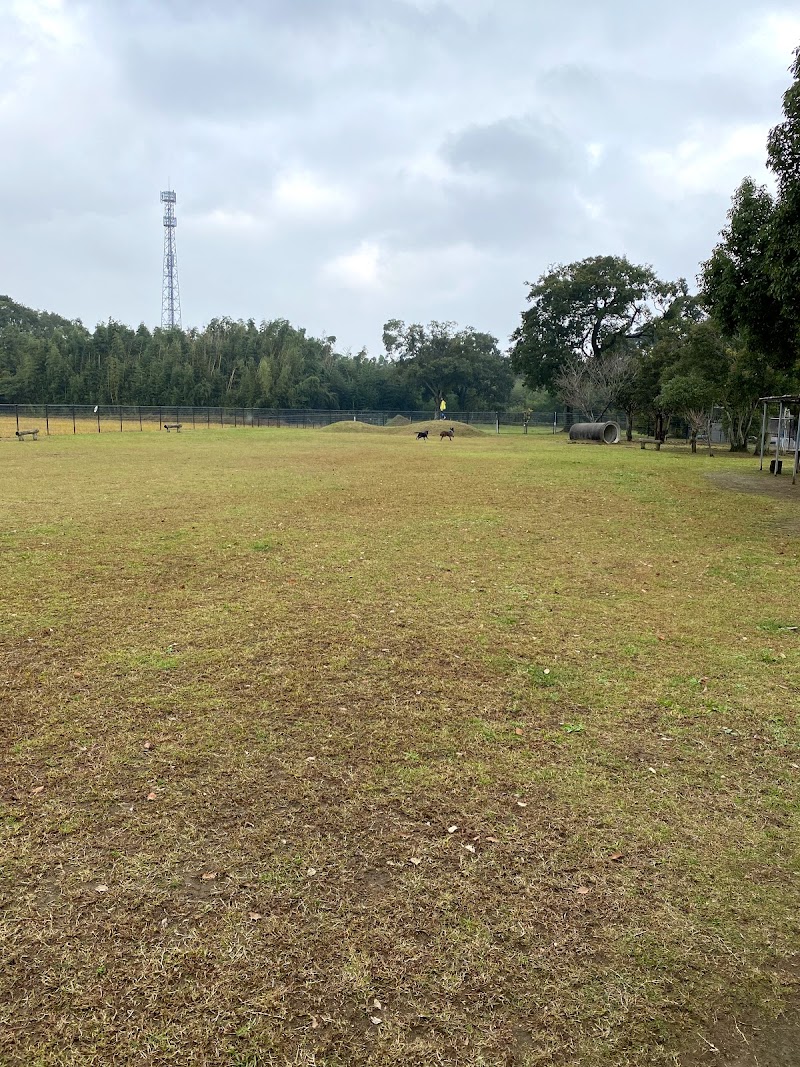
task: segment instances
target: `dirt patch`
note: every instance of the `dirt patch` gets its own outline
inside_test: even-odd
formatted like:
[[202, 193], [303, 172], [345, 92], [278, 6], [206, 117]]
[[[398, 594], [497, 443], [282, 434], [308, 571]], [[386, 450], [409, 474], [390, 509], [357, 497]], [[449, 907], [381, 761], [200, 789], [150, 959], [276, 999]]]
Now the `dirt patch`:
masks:
[[712, 1032], [710, 1036], [703, 1039], [704, 1050], [683, 1061], [686, 1067], [796, 1067], [800, 1061], [800, 1011], [796, 1005], [776, 1020], [758, 1024], [747, 1025], [740, 1020], [730, 1019], [721, 1022]]
[[782, 500], [800, 500], [800, 485], [792, 485], [791, 476], [786, 474], [776, 477], [770, 475], [768, 471], [752, 470], [725, 471], [706, 475], [710, 481], [721, 488], [758, 495], [763, 495]]

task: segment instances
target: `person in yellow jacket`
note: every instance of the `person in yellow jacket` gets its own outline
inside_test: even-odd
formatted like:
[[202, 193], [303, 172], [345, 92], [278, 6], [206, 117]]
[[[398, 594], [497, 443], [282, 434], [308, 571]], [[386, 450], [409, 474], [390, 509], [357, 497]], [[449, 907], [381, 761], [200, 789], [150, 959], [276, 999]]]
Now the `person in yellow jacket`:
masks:
[[440, 419], [446, 419], [445, 411], [446, 413], [446, 402], [443, 397], [440, 402], [439, 408], [440, 416], [439, 414]]

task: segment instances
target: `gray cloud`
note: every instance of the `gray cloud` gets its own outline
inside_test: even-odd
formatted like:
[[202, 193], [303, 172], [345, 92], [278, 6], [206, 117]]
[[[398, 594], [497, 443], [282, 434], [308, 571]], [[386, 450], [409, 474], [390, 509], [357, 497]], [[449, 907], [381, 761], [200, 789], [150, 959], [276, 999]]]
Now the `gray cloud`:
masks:
[[28, 0], [0, 7], [0, 130], [5, 154], [0, 176], [0, 289], [25, 302], [92, 322], [109, 317], [155, 324], [160, 310], [161, 190], [170, 179], [178, 194], [178, 254], [185, 325], [206, 323], [213, 315], [286, 316], [311, 331], [336, 333], [344, 345], [377, 349], [384, 318], [448, 318], [491, 330], [505, 341], [524, 306], [525, 286], [552, 263], [612, 251], [652, 265], [666, 277], [693, 276], [715, 242], [734, 188], [747, 172], [763, 180], [766, 131], [778, 118], [792, 50], [800, 39], [800, 19], [787, 4], [679, 0], [666, 12], [623, 0], [607, 8], [582, 0], [557, 5], [529, 0], [230, 0], [223, 6], [215, 0]]

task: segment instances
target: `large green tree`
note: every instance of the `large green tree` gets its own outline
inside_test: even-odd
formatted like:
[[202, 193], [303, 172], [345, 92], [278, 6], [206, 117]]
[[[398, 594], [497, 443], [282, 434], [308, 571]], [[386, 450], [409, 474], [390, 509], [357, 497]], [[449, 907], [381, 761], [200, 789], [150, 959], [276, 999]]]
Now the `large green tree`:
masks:
[[396, 361], [409, 382], [437, 411], [442, 398], [455, 398], [461, 410], [471, 407], [504, 407], [508, 400], [515, 381], [510, 361], [499, 352], [497, 338], [469, 327], [460, 330], [453, 322], [431, 322], [427, 327], [419, 324], [407, 324], [395, 318], [384, 325], [383, 338], [387, 355]]
[[738, 339], [756, 365], [748, 369], [745, 356], [740, 363], [743, 380], [753, 380], [764, 376], [762, 364], [766, 361], [773, 372], [782, 378], [778, 383], [781, 388], [796, 387], [799, 372], [798, 355], [800, 348], [800, 49], [796, 50], [792, 67], [793, 83], [783, 96], [784, 120], [770, 132], [767, 145], [768, 165], [777, 179], [776, 195], [747, 177], [736, 190], [721, 239], [700, 272], [705, 304], [729, 337]]
[[530, 387], [552, 390], [566, 366], [613, 357], [618, 360], [623, 352], [631, 352], [633, 343], [645, 343], [653, 338], [656, 325], [673, 302], [687, 291], [685, 282], [663, 283], [650, 267], [632, 264], [623, 256], [594, 256], [572, 264], [557, 266], [541, 276], [531, 287], [527, 298], [530, 305], [522, 314], [522, 321], [512, 337], [511, 359], [515, 370], [522, 374]]
[[749, 178], [744, 179], [735, 193], [728, 215], [728, 224], [720, 233], [721, 238], [708, 261], [702, 265], [700, 278], [705, 304], [728, 337], [739, 337], [751, 351], [770, 355], [777, 368], [788, 368], [793, 360], [792, 330], [782, 300], [776, 291], [772, 254], [774, 247], [773, 229], [776, 209], [775, 200], [769, 191]]
[[775, 175], [778, 188], [770, 234], [769, 259], [772, 292], [779, 301], [795, 354], [800, 344], [800, 46], [795, 52], [791, 72], [794, 80], [783, 96], [784, 121], [771, 130], [768, 140], [768, 165]]

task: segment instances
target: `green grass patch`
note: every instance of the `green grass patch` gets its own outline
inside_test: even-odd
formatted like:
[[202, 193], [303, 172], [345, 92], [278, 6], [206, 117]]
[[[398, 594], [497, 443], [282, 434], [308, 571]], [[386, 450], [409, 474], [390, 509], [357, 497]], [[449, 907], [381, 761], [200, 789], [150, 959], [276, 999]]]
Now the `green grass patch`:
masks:
[[558, 435], [459, 434], [453, 442], [416, 442], [414, 426], [376, 431], [345, 423], [331, 432], [256, 430], [62, 437], [0, 452], [6, 508], [0, 524], [2, 755], [0, 855], [0, 1062], [34, 1064], [160, 1063], [402, 1065], [427, 1063], [681, 1067], [741, 1060], [797, 997], [800, 734], [795, 696], [800, 675], [800, 640], [791, 606], [797, 562], [796, 497], [758, 496], [740, 457], [570, 446]]

